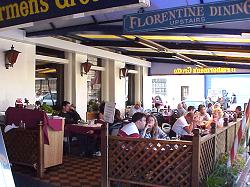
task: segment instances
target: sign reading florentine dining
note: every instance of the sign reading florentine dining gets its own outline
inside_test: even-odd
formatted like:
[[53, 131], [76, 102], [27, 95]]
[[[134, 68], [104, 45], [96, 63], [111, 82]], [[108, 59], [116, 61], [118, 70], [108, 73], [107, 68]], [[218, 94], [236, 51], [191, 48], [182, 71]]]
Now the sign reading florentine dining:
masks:
[[53, 18], [70, 15], [95, 11], [111, 9], [116, 10], [133, 7], [137, 5], [140, 6], [147, 6], [143, 3], [147, 0], [0, 0], [0, 28], [16, 25]]
[[179, 7], [168, 9], [164, 9], [147, 12], [136, 14], [125, 15], [123, 19], [123, 25], [125, 33], [134, 32], [141, 32], [161, 30], [168, 29], [184, 27], [190, 27], [205, 24], [210, 24], [227, 22], [240, 21], [250, 19], [250, 0], [230, 0], [232, 1], [216, 2], [217, 3], [200, 4], [191, 6]]

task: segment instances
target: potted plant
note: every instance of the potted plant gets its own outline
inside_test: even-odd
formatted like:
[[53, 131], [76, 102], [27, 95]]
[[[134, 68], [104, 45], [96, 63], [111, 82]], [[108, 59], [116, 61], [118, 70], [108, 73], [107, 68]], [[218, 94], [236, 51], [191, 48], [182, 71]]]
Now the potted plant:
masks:
[[89, 120], [96, 119], [99, 111], [100, 102], [99, 104], [98, 100], [92, 99], [88, 102], [87, 109], [87, 113], [86, 117], [87, 115], [87, 120]]

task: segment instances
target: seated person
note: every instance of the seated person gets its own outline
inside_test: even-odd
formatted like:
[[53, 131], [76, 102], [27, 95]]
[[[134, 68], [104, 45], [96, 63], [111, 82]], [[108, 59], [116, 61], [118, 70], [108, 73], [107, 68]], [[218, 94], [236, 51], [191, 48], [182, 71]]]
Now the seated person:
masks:
[[94, 124], [106, 124], [105, 119], [104, 121], [104, 116], [105, 102], [102, 102], [99, 107], [99, 109], [98, 118], [94, 120]]
[[167, 109], [165, 111], [164, 115], [168, 116], [172, 116], [173, 112], [170, 107], [170, 105], [168, 105]]
[[129, 123], [121, 128], [118, 133], [118, 136], [125, 137], [140, 138], [139, 130], [145, 129], [144, 128], [146, 124], [146, 115], [144, 113], [138, 112], [132, 116], [132, 121], [133, 122]]
[[179, 117], [183, 116], [186, 112], [186, 110], [184, 108], [182, 103], [180, 103], [177, 105], [178, 117]]
[[132, 106], [129, 112], [129, 117], [132, 117], [135, 113], [139, 112], [143, 113], [144, 111], [142, 107], [141, 108], [141, 103], [140, 102], [136, 102], [134, 106]]
[[242, 110], [241, 106], [237, 106], [235, 110], [235, 111], [237, 118], [241, 118], [242, 116]]
[[224, 122], [223, 115], [224, 115], [222, 110], [221, 108], [217, 108], [213, 110], [212, 117], [208, 122], [206, 126], [206, 128], [211, 128], [211, 124], [214, 123], [217, 125], [215, 126], [219, 128], [223, 127]]
[[209, 121], [210, 119], [210, 115], [206, 112], [206, 108], [205, 105], [200, 104], [198, 107], [198, 111], [197, 115], [199, 115], [201, 121]]
[[194, 117], [194, 113], [190, 112], [188, 113], [184, 116], [182, 116], [179, 118], [177, 120], [174, 124], [172, 128], [172, 131], [175, 131], [173, 132], [177, 134], [175, 135], [192, 135], [193, 125]]
[[196, 110], [194, 106], [188, 106], [187, 112], [191, 112], [195, 113], [195, 109]]
[[[89, 130], [86, 135], [78, 135], [77, 138], [78, 138], [80, 142], [80, 146], [81, 154], [82, 156], [91, 157], [94, 155], [96, 156], [100, 156], [101, 155], [100, 150], [100, 139], [99, 137], [91, 136], [89, 135], [94, 134], [94, 132], [93, 130]], [[100, 104], [99, 109], [98, 119], [93, 120], [92, 122], [95, 124], [106, 124], [106, 122], [104, 120], [104, 112], [105, 104], [104, 102]]]
[[70, 104], [71, 103], [67, 101], [63, 101], [62, 104], [62, 109], [60, 113], [59, 112], [59, 116], [64, 117], [65, 119], [65, 124], [75, 124], [79, 122], [77, 121], [82, 119], [81, 118], [80, 116], [74, 109]]
[[120, 110], [116, 109], [115, 108], [114, 122], [111, 124], [109, 124], [109, 134], [111, 135], [115, 135], [115, 136], [117, 135], [119, 130], [123, 125], [123, 120], [121, 116]]
[[41, 109], [42, 105], [40, 101], [36, 101], [35, 104], [35, 109], [38, 110], [43, 110]]
[[213, 104], [212, 103], [208, 103], [208, 107], [207, 105], [208, 109], [207, 107], [207, 112], [210, 116], [211, 118], [213, 109]]
[[140, 133], [142, 138], [157, 139], [165, 139], [167, 138], [167, 134], [163, 132], [159, 126], [158, 127], [158, 123], [156, 117], [153, 115], [149, 115], [148, 117], [147, 115], [146, 121], [146, 125], [143, 131], [139, 131], [142, 133]]

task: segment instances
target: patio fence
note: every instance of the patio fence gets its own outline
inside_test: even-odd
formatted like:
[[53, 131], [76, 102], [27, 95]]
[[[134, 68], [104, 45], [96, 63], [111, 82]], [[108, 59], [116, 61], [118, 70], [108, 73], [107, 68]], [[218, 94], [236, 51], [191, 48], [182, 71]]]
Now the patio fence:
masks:
[[[168, 187], [189, 186], [196, 187], [201, 186], [202, 183], [212, 171], [219, 156], [223, 153], [230, 153], [232, 147], [242, 120], [238, 118], [236, 122], [232, 122], [227, 126], [216, 130], [213, 134], [209, 134], [203, 137], [200, 136], [199, 129], [195, 129], [193, 139], [192, 141], [156, 140], [139, 138], [141, 139], [126, 138], [111, 136], [105, 136], [107, 128], [103, 127], [102, 136], [102, 187], [110, 186], [110, 184], [115, 183], [129, 184], [131, 185], [135, 184], [145, 186], [163, 187], [170, 186]], [[108, 142], [108, 150], [107, 147], [107, 140]]]

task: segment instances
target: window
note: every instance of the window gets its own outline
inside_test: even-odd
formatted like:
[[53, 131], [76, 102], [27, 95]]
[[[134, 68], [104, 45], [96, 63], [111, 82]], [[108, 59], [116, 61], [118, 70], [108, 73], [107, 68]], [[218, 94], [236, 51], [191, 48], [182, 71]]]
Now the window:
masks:
[[152, 94], [157, 95], [162, 95], [166, 96], [167, 94], [167, 90], [166, 86], [167, 82], [166, 79], [152, 79]]
[[[103, 72], [95, 70], [90, 70], [88, 74], [87, 75], [87, 79], [88, 97], [88, 101], [92, 100], [96, 100], [100, 102], [102, 101], [101, 94], [101, 73]], [[96, 66], [101, 66], [102, 64], [101, 59], [97, 59], [93, 57], [88, 57], [88, 58], [93, 65]]]
[[187, 98], [189, 94], [189, 86], [181, 86], [181, 100], [183, 100], [187, 99]]

